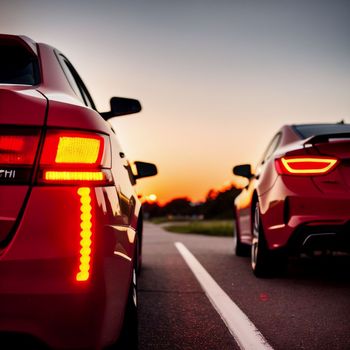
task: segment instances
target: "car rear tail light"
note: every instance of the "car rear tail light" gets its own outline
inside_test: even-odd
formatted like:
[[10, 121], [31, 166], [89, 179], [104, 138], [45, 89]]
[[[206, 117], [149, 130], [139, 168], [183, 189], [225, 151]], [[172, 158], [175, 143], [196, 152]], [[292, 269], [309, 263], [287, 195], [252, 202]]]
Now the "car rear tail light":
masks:
[[46, 183], [66, 183], [77, 184], [89, 182], [92, 183], [107, 184], [112, 183], [112, 176], [110, 170], [111, 165], [110, 154], [110, 145], [108, 136], [96, 133], [50, 130], [46, 136], [40, 162], [40, 166], [41, 170], [39, 180]]
[[89, 166], [100, 165], [104, 151], [105, 145], [105, 138], [97, 134], [79, 133], [57, 132], [51, 132], [46, 135], [45, 143], [41, 159], [41, 164], [49, 165], [68, 164], [91, 165]]
[[283, 157], [275, 160], [276, 169], [279, 174], [294, 175], [320, 175], [325, 174], [329, 172], [336, 167], [339, 161], [335, 158], [327, 157], [316, 156], [308, 157], [302, 157]]
[[39, 134], [32, 135], [26, 134], [20, 135], [8, 134], [0, 135], [0, 165], [32, 165], [34, 162], [36, 152], [39, 140]]
[[76, 280], [80, 282], [82, 281], [86, 281], [89, 279], [90, 271], [92, 236], [93, 225], [92, 224], [92, 208], [91, 203], [90, 188], [85, 187], [81, 187], [76, 191], [80, 198], [80, 209], [81, 213], [80, 218], [80, 245], [79, 264], [78, 271], [76, 275]]
[[44, 174], [44, 179], [48, 181], [103, 181], [105, 178], [105, 174], [101, 171], [94, 171], [96, 172], [90, 171], [45, 171]]

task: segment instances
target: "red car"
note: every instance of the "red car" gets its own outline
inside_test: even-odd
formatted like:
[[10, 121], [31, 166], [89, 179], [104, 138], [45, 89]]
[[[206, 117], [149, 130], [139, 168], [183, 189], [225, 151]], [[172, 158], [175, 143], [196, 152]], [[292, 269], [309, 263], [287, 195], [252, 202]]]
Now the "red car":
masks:
[[59, 51], [45, 44], [37, 43], [26, 37], [0, 34], [0, 282], [0, 348], [39, 348], [39, 343], [55, 349], [100, 349], [117, 341], [124, 342], [129, 334], [135, 346], [137, 335], [137, 296], [136, 273], [141, 263], [142, 225], [142, 207], [132, 186], [138, 178], [155, 175], [157, 171], [153, 164], [136, 162], [137, 174], [133, 174], [111, 126], [106, 119], [140, 111], [142, 105], [135, 99], [111, 98], [111, 112], [98, 113], [86, 87], [69, 60]]
[[236, 166], [233, 170], [234, 174], [248, 178], [250, 183], [235, 200], [234, 208], [236, 221], [235, 252], [238, 256], [248, 255], [251, 249], [251, 264], [254, 274], [259, 277], [267, 276], [286, 267], [288, 255], [297, 252], [311, 253], [322, 250], [350, 251], [350, 125], [342, 123], [335, 124], [321, 124], [287, 125], [282, 127], [273, 138], [257, 166], [254, 175], [249, 164]]

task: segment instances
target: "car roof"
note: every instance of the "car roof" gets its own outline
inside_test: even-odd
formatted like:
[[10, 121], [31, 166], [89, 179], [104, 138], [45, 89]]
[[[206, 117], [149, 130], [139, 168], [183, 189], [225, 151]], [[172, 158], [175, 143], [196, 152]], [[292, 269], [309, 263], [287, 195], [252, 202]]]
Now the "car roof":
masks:
[[12, 41], [16, 41], [20, 43], [21, 45], [25, 47], [37, 56], [38, 55], [37, 44], [35, 41], [28, 37], [23, 35], [2, 34], [0, 34], [0, 35], [0, 40], [5, 41], [7, 40]]
[[290, 125], [293, 129], [300, 137], [304, 139], [312, 136], [324, 134], [337, 134], [346, 132], [350, 132], [350, 124], [345, 123], [343, 121], [336, 123], [328, 123], [298, 124]]

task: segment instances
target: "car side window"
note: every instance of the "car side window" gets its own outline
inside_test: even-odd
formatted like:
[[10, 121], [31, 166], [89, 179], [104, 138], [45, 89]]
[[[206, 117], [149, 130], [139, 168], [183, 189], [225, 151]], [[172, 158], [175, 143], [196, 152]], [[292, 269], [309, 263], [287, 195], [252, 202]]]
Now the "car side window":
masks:
[[85, 85], [75, 69], [65, 56], [61, 55], [63, 54], [58, 53], [58, 57], [64, 72], [67, 78], [67, 79], [73, 90], [79, 98], [83, 101], [85, 105], [95, 110], [96, 110], [95, 104], [94, 103]]
[[275, 135], [269, 144], [264, 154], [263, 160], [262, 163], [266, 162], [271, 156], [275, 150], [276, 150], [280, 143], [281, 137], [281, 133], [279, 133]]
[[84, 89], [81, 90], [83, 97], [84, 101], [87, 106], [93, 109], [95, 109], [95, 108], [92, 102], [87, 94], [84, 90]]
[[80, 91], [79, 87], [70, 70], [67, 65], [65, 60], [63, 56], [59, 55], [61, 65], [68, 81], [73, 90], [78, 97], [83, 101], [84, 101]]

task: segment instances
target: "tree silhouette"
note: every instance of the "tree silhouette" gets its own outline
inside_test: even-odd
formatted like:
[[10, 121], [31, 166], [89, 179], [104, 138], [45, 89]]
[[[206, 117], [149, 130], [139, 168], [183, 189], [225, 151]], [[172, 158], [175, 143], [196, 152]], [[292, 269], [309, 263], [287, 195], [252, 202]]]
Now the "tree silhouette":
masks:
[[193, 203], [186, 197], [176, 198], [161, 206], [157, 203], [153, 202], [152, 203], [146, 202], [143, 205], [143, 209], [146, 214], [146, 217], [152, 218], [166, 216], [181, 217], [193, 217], [204, 216], [205, 219], [229, 219], [233, 218], [233, 206], [234, 200], [241, 190], [232, 185], [231, 187], [225, 190], [219, 191], [212, 189], [208, 191], [205, 202], [197, 203]]

